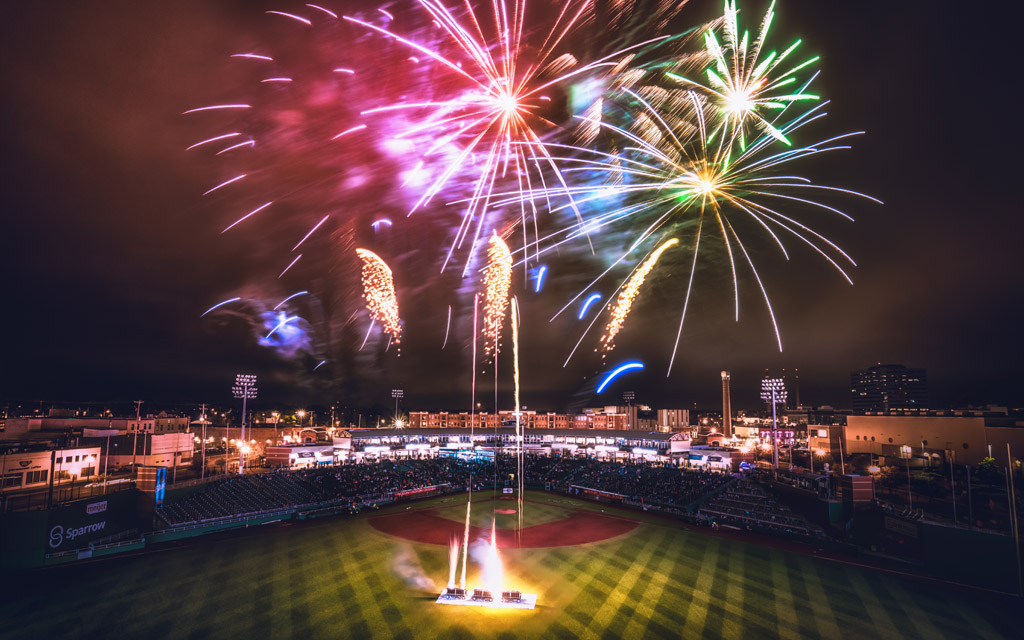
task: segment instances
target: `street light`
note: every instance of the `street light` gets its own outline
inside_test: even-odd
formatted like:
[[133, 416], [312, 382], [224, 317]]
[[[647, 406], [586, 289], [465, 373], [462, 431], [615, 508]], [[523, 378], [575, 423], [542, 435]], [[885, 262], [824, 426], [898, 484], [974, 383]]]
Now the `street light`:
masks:
[[910, 460], [912, 453], [912, 448], [908, 445], [903, 445], [900, 449], [902, 456], [906, 459], [907, 463], [908, 493], [908, 506], [912, 511], [913, 507], [911, 482], [910, 465]]
[[870, 465], [867, 470], [871, 474], [872, 484], [872, 496], [873, 500], [876, 500], [875, 487], [875, 483], [877, 476], [881, 470], [878, 465]]
[[772, 410], [772, 438], [773, 474], [777, 476], [778, 466], [777, 420], [777, 404], [784, 404], [787, 400], [787, 394], [783, 378], [766, 378], [762, 380], [762, 386], [761, 399], [771, 404]]
[[[239, 398], [243, 400], [243, 409], [241, 419], [241, 441], [245, 440], [245, 424], [247, 405], [247, 400], [257, 398], [256, 376], [247, 374], [237, 374], [235, 384], [232, 390], [235, 398]], [[244, 455], [246, 452], [240, 449], [239, 474], [244, 473]]]
[[207, 418], [206, 407], [205, 402], [202, 406], [201, 411], [200, 422], [202, 426], [201, 453], [201, 462], [202, 466], [201, 471], [201, 479], [205, 479], [205, 470], [206, 466], [205, 453], [207, 438], [206, 427], [209, 422]]

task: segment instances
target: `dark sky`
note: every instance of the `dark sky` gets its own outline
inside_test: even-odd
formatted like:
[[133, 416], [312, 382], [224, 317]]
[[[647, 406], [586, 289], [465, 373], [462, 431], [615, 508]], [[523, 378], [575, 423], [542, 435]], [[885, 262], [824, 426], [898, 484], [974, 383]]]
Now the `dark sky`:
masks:
[[[252, 235], [220, 235], [240, 205], [199, 196], [211, 183], [211, 163], [183, 150], [204, 135], [182, 111], [242, 95], [247, 89], [227, 57], [274, 35], [261, 9], [298, 5], [200, 0], [165, 3], [101, 1], [9, 3], [0, 22], [2, 198], [3, 290], [6, 305], [0, 400], [147, 399], [175, 402], [226, 402], [235, 371], [256, 372], [261, 378], [261, 404], [342, 402], [361, 406], [388, 401], [393, 386], [406, 388], [406, 408], [467, 408], [470, 400], [465, 338], [440, 351], [451, 280], [422, 276], [423, 263], [436, 257], [422, 245], [443, 246], [448, 228], [431, 226], [431, 217], [398, 228], [374, 247], [392, 260], [407, 332], [402, 354], [331, 349], [329, 365], [310, 373], [318, 354], [289, 359], [255, 343], [253, 326], [241, 316], [198, 317], [211, 304], [236, 295], [269, 300], [300, 288], [318, 292], [317, 309], [307, 310], [312, 330], [335, 331], [359, 306], [345, 260], [313, 261], [286, 287], [274, 279], [289, 255]], [[774, 28], [779, 37], [802, 37], [807, 51], [822, 55], [818, 92], [831, 99], [825, 132], [867, 131], [852, 148], [803, 168], [820, 182], [862, 190], [884, 200], [884, 207], [846, 199], [839, 204], [857, 220], [852, 224], [817, 220], [815, 225], [857, 259], [852, 288], [811, 252], [796, 250], [788, 263], [765, 251], [757, 255], [781, 328], [785, 351], [779, 355], [754, 283], [745, 282], [740, 323], [732, 321], [730, 284], [710, 276], [699, 284], [674, 371], [664, 376], [681, 305], [678, 288], [685, 269], [640, 301], [608, 365], [639, 357], [648, 367], [598, 398], [588, 392], [603, 365], [591, 353], [565, 369], [561, 365], [580, 328], [574, 321], [546, 322], [571, 292], [553, 264], [550, 288], [531, 297], [522, 285], [524, 404], [538, 410], [613, 403], [624, 389], [635, 389], [638, 401], [664, 406], [715, 406], [720, 369], [733, 370], [735, 407], [757, 407], [757, 382], [764, 369], [799, 368], [803, 402], [847, 407], [849, 371], [882, 362], [927, 368], [933, 406], [979, 403], [1024, 405], [1018, 306], [1022, 289], [1020, 204], [1013, 197], [1015, 169], [1012, 22], [981, 8], [953, 2], [781, 0]], [[687, 24], [714, 16], [720, 4], [695, 1], [680, 14]], [[507, 344], [501, 362], [502, 406], [510, 404]], [[332, 234], [322, 252], [370, 241]], [[378, 213], [361, 200], [345, 204], [368, 220]], [[465, 305], [457, 305], [453, 332], [466, 331]], [[761, 15], [762, 3], [749, 3], [748, 25]], [[381, 196], [385, 211], [400, 217], [400, 205]], [[352, 50], [370, 63], [376, 51]], [[310, 161], [329, 176], [332, 163]], [[286, 232], [265, 226], [263, 238]], [[275, 288], [260, 291], [267, 272]], [[493, 394], [493, 377], [479, 393]], [[398, 81], [381, 70], [379, 82]], [[359, 322], [344, 331], [366, 331]]]

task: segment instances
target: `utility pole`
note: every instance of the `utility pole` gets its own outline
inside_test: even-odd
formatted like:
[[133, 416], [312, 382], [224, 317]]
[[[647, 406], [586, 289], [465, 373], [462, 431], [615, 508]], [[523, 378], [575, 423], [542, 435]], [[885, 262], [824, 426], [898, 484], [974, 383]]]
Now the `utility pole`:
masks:
[[106, 444], [104, 458], [104, 476], [103, 495], [106, 494], [109, 483], [109, 478], [108, 474], [109, 466], [109, 445], [112, 420], [108, 420], [108, 428], [106, 440]]
[[967, 486], [969, 515], [968, 522], [968, 529], [973, 528], [973, 502], [971, 486], [971, 470], [970, 465], [965, 465]]
[[132, 468], [134, 473], [135, 468], [138, 433], [141, 426], [141, 404], [145, 401], [139, 400], [135, 401], [137, 411], [136, 413], [135, 434], [133, 440]]
[[[906, 459], [907, 467], [908, 491], [908, 505], [911, 510], [913, 509], [912, 494], [912, 487], [910, 469], [910, 461], [911, 453], [908, 445], [902, 448]], [[954, 519], [954, 525], [955, 523], [955, 517]]]
[[956, 495], [954, 473], [954, 463], [953, 458], [955, 455], [955, 451], [950, 448], [950, 461], [951, 487], [954, 527], [955, 529], [957, 525]]
[[206, 430], [207, 418], [206, 414], [205, 403], [202, 403], [201, 414], [200, 420], [202, 425], [201, 461], [202, 466], [201, 473], [201, 479], [205, 479], [205, 471], [206, 465], [205, 456], [205, 452], [207, 437]]

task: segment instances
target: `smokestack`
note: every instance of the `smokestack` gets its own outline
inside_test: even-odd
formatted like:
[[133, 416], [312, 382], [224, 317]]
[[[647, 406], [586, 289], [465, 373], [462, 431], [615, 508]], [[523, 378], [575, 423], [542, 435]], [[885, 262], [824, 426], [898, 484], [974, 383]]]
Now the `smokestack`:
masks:
[[728, 371], [721, 371], [722, 385], [723, 408], [722, 413], [722, 429], [723, 437], [728, 438], [732, 436], [731, 411], [730, 390], [730, 383], [731, 377]]

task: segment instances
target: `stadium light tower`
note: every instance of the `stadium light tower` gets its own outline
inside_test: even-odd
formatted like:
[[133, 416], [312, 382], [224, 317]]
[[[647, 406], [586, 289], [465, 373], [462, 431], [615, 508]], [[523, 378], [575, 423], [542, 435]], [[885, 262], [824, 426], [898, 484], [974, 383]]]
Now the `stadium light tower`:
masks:
[[773, 473], [777, 476], [778, 466], [777, 418], [777, 405], [786, 403], [787, 395], [783, 378], [766, 378], [762, 380], [761, 391], [761, 398], [766, 402], [771, 404], [772, 410], [772, 439]]
[[404, 389], [392, 389], [392, 396], [395, 400], [395, 409], [394, 418], [395, 424], [397, 427], [398, 419], [398, 408], [399, 400], [404, 397]]
[[[243, 400], [243, 409], [241, 419], [241, 442], [245, 443], [245, 427], [247, 404], [247, 399], [255, 399], [257, 394], [256, 379], [256, 375], [238, 374], [232, 390], [235, 398], [239, 398]], [[244, 455], [243, 448], [240, 444], [239, 449], [239, 474], [244, 474]]]

